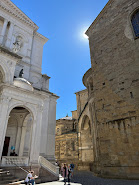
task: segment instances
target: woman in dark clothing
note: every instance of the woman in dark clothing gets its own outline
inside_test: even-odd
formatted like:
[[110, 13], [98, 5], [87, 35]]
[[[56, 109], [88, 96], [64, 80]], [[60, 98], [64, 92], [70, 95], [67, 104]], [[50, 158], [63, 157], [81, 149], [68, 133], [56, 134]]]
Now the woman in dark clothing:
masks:
[[69, 164], [68, 166], [68, 185], [70, 185], [71, 178], [72, 176], [72, 172]]
[[67, 164], [64, 164], [63, 171], [64, 184], [65, 185], [66, 185], [66, 181], [68, 176], [68, 169], [66, 165]]

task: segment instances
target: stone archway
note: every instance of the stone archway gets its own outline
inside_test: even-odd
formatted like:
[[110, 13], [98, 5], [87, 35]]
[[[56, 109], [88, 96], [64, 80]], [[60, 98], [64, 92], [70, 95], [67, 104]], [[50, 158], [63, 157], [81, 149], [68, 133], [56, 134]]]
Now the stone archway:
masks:
[[24, 157], [29, 157], [30, 153], [31, 137], [32, 131], [32, 127], [33, 119], [32, 115], [30, 111], [23, 107], [19, 107], [17, 106], [12, 109], [9, 115], [9, 116], [6, 133], [5, 136], [5, 142], [4, 142], [2, 155], [5, 156], [10, 156], [11, 153], [14, 148], [17, 156]]
[[81, 155], [80, 159], [84, 164], [84, 169], [89, 169], [90, 171], [90, 163], [92, 163], [94, 159], [93, 154], [93, 146], [92, 137], [91, 126], [89, 117], [86, 115], [84, 115], [82, 119], [80, 131], [80, 144], [81, 152], [80, 156]]
[[4, 82], [4, 73], [0, 65], [0, 84]]

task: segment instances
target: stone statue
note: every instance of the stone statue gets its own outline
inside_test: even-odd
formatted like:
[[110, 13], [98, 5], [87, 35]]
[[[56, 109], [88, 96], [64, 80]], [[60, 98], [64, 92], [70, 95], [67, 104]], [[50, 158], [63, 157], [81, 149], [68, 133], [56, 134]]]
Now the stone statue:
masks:
[[23, 45], [22, 37], [20, 36], [19, 35], [16, 39], [15, 43], [13, 43], [13, 52], [16, 53], [21, 50], [22, 45]]
[[23, 75], [24, 73], [22, 68], [19, 74], [19, 78], [23, 78]]

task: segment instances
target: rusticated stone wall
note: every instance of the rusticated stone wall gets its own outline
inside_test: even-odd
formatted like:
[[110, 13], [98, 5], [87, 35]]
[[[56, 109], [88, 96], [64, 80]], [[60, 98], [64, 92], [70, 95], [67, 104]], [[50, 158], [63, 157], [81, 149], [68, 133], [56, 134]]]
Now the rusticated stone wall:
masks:
[[[92, 168], [95, 173], [101, 176], [121, 178], [139, 178], [139, 111], [139, 39], [135, 39], [131, 21], [132, 13], [139, 8], [139, 1], [135, 0], [110, 0], [106, 6], [88, 30], [87, 33], [89, 40], [92, 68], [92, 72], [89, 71], [90, 75], [86, 73], [83, 79], [84, 83], [90, 92], [89, 95], [89, 107], [91, 118], [91, 122], [93, 126], [93, 136], [94, 158], [95, 162]], [[91, 78], [91, 84], [89, 78]]]

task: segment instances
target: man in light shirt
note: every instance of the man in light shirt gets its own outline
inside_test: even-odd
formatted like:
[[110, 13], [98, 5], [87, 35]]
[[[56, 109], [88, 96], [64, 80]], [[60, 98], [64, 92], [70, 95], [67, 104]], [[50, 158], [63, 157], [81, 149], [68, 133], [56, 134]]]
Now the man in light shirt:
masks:
[[26, 178], [25, 181], [26, 184], [31, 183], [33, 185], [34, 185], [35, 181], [35, 178], [37, 178], [36, 174], [34, 177], [32, 176], [34, 172], [35, 171], [30, 171], [30, 173], [28, 173]]

